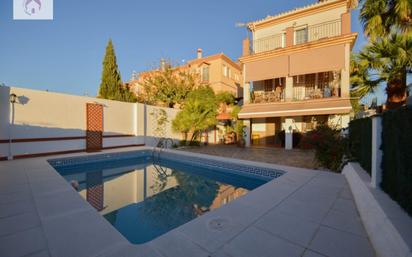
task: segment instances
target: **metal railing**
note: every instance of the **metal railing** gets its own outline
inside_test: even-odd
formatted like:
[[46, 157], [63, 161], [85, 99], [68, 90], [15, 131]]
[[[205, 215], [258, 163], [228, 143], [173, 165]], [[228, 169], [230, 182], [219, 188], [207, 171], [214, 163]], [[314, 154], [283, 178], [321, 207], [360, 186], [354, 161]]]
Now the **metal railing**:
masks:
[[252, 102], [255, 103], [265, 103], [280, 102], [285, 100], [285, 95], [284, 90], [283, 90], [279, 92], [273, 91], [266, 92], [264, 91], [254, 91], [252, 94]]
[[[157, 154], [157, 161], [161, 160], [160, 159], [160, 155], [162, 150], [165, 149], [172, 148], [174, 143], [173, 139], [169, 138], [161, 137], [163, 138], [159, 138], [156, 145], [153, 147], [152, 154], [152, 158], [154, 162], [155, 160], [156, 152]], [[168, 144], [168, 143], [170, 143], [170, 148]]]
[[309, 26], [308, 27], [308, 42], [313, 41], [315, 41], [324, 38], [332, 37], [336, 36], [341, 35], [341, 19], [336, 19], [338, 20], [334, 20]]
[[275, 49], [284, 47], [284, 37], [282, 33], [274, 35], [265, 37], [260, 39], [254, 40], [253, 41], [253, 53], [258, 53], [273, 50]]
[[311, 87], [303, 86], [294, 86], [293, 89], [293, 99], [294, 101], [305, 100], [317, 99], [335, 97], [339, 97], [340, 93], [340, 92], [339, 88], [333, 88], [325, 86], [326, 87], [319, 87], [309, 86]]
[[[318, 40], [321, 39], [341, 35], [342, 31], [341, 30], [342, 23], [341, 19], [329, 21], [308, 26], [305, 31], [296, 36], [296, 30], [294, 31], [295, 35], [294, 36], [295, 40], [294, 44], [296, 45]], [[285, 47], [286, 45], [286, 33], [281, 33], [273, 35], [254, 40], [251, 49], [253, 54], [272, 50]]]

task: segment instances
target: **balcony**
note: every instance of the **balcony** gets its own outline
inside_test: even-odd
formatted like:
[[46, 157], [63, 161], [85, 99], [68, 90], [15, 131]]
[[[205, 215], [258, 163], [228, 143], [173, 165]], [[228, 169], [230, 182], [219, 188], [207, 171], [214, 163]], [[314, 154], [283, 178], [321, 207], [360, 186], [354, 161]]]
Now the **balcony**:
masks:
[[298, 45], [323, 39], [337, 36], [342, 35], [342, 19], [334, 20], [312, 25], [298, 28], [293, 28], [291, 33], [294, 34], [288, 34], [288, 28], [286, 33], [281, 33], [254, 40], [252, 46], [251, 53], [259, 53], [273, 50], [290, 46], [294, 45]]
[[341, 35], [341, 30], [342, 26], [340, 18], [339, 20], [335, 20], [327, 22], [309, 26], [307, 28], [308, 34], [308, 38], [307, 42], [315, 41], [320, 39], [332, 37], [336, 36]]
[[340, 78], [339, 73], [335, 72], [320, 72], [322, 73], [317, 73], [301, 75], [293, 77], [293, 101], [307, 100], [311, 100], [334, 97], [340, 97]]
[[256, 40], [253, 41], [253, 53], [256, 53], [268, 51], [284, 47], [284, 35], [283, 33], [275, 35], [266, 37]]

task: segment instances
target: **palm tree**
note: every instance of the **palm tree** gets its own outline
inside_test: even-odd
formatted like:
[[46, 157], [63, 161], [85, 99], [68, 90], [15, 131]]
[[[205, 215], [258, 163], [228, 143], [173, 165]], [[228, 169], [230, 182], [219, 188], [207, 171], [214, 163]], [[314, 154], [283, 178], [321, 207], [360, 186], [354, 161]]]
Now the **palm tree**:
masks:
[[[361, 0], [362, 6], [360, 12], [360, 18], [363, 25], [365, 34], [373, 40], [390, 35], [392, 33], [396, 32], [410, 35], [412, 31], [412, 0]], [[351, 2], [356, 2], [356, 0], [351, 0]]]
[[351, 72], [352, 93], [357, 96], [362, 97], [369, 93], [373, 92], [375, 88], [383, 82], [387, 82], [386, 90], [387, 96], [387, 107], [391, 109], [403, 105], [406, 99], [407, 77], [412, 71], [412, 37], [393, 33], [387, 37], [374, 40], [357, 54], [353, 55], [351, 63]]

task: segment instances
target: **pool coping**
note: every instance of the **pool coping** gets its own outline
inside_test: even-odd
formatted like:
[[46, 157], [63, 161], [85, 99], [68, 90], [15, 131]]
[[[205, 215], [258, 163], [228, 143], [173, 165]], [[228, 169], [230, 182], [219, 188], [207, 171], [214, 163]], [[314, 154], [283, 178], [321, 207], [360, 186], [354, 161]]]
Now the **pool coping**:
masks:
[[[27, 197], [34, 203], [34, 207], [39, 219], [39, 231], [44, 237], [47, 251], [50, 256], [68, 257], [119, 256], [210, 256], [220, 251], [223, 246], [234, 238], [248, 229], [260, 218], [297, 190], [320, 174], [327, 179], [340, 175], [328, 173], [321, 171], [243, 160], [165, 149], [164, 151], [191, 157], [206, 157], [213, 160], [287, 171], [283, 175], [251, 191], [246, 195], [180, 226], [153, 240], [142, 245], [133, 245], [113, 227], [74, 190], [60, 174], [48, 163], [48, 159], [91, 155], [86, 153], [44, 157], [1, 163], [14, 173], [11, 177], [16, 176], [23, 188], [27, 186], [27, 195], [14, 197]], [[134, 148], [107, 150], [102, 153], [112, 153], [125, 152], [133, 150], [152, 150], [152, 147], [138, 147]], [[173, 248], [167, 247], [173, 244]], [[24, 175], [15, 175], [20, 173]]]

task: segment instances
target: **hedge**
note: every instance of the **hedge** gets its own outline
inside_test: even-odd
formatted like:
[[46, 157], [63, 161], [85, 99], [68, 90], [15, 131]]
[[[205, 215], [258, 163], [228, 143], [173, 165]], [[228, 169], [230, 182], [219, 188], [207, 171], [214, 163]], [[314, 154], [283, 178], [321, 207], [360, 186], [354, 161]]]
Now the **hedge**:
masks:
[[350, 150], [349, 148], [351, 154], [370, 175], [371, 173], [372, 141], [372, 122], [371, 118], [363, 118], [361, 119], [356, 119], [350, 122], [349, 127], [349, 144]]
[[403, 107], [402, 109], [387, 111], [383, 114], [382, 123], [382, 149], [383, 153], [382, 162], [382, 177], [381, 188], [396, 201], [412, 216], [412, 108]]

